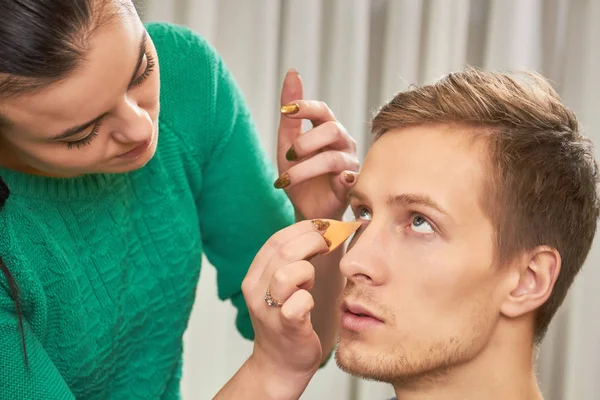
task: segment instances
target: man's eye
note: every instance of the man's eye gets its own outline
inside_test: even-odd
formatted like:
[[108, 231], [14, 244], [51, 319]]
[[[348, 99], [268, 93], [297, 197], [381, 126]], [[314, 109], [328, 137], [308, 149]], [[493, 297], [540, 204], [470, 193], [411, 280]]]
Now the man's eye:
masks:
[[371, 212], [370, 210], [363, 206], [360, 206], [356, 208], [355, 215], [356, 220], [370, 221], [372, 219]]
[[419, 233], [434, 233], [435, 231], [429, 222], [422, 216], [417, 214], [412, 220], [411, 225], [411, 229], [416, 232]]

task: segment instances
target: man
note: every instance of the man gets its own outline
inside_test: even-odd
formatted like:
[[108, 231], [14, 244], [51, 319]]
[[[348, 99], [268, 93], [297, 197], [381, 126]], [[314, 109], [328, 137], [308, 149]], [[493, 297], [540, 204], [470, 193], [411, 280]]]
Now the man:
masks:
[[351, 374], [392, 383], [399, 399], [542, 399], [534, 374], [533, 353], [586, 257], [594, 237], [598, 215], [597, 170], [591, 145], [579, 132], [575, 116], [560, 101], [549, 85], [536, 75], [523, 84], [508, 76], [469, 69], [449, 76], [432, 85], [399, 94], [380, 111], [372, 123], [376, 138], [351, 197], [351, 206], [364, 226], [340, 265], [348, 281], [342, 300], [343, 315], [336, 359], [339, 366]]
[[[399, 400], [445, 399], [528, 400], [543, 399], [534, 375], [534, 352], [585, 259], [592, 244], [599, 212], [598, 173], [591, 143], [580, 134], [575, 115], [563, 105], [550, 85], [538, 75], [525, 75], [523, 79], [499, 73], [486, 73], [470, 68], [428, 85], [399, 94], [381, 109], [373, 121], [374, 142], [350, 197], [350, 204], [361, 225], [339, 267], [348, 281], [340, 299], [342, 313], [336, 360], [341, 369], [358, 376], [391, 383]], [[263, 398], [297, 398], [318, 365], [306, 368], [307, 353], [315, 347], [309, 318], [300, 318], [312, 305], [302, 310], [297, 299], [311, 276], [276, 271], [267, 287], [280, 303], [282, 316], [275, 315], [256, 299], [265, 288], [244, 291], [258, 329], [254, 353], [249, 362], [256, 383], [263, 372], [270, 388]], [[300, 242], [289, 239], [293, 228], [299, 235], [310, 228], [294, 226], [275, 235], [267, 249], [278, 243], [284, 256], [271, 258], [281, 260], [291, 254], [282, 237], [300, 249]], [[305, 254], [296, 251], [297, 260], [315, 252], [318, 246], [305, 244]]]

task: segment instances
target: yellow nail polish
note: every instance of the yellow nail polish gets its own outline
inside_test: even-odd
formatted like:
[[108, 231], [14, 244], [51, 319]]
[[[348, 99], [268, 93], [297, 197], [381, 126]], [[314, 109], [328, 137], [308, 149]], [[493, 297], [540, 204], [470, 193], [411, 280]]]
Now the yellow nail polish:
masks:
[[290, 185], [291, 181], [290, 180], [289, 174], [287, 172], [283, 174], [274, 182], [274, 187], [278, 189], [283, 189]]
[[293, 146], [291, 146], [288, 151], [287, 151], [285, 156], [288, 161], [296, 161], [297, 159], [297, 154]]
[[290, 103], [292, 104], [288, 104], [281, 107], [280, 112], [285, 115], [290, 115], [298, 113], [300, 110], [300, 108], [298, 104], [296, 103]]
[[323, 231], [327, 229], [330, 225], [330, 222], [326, 220], [316, 219], [311, 221], [316, 228], [318, 230]]
[[355, 179], [355, 175], [349, 172], [345, 171], [344, 174], [344, 178], [347, 183], [350, 184], [354, 183]]

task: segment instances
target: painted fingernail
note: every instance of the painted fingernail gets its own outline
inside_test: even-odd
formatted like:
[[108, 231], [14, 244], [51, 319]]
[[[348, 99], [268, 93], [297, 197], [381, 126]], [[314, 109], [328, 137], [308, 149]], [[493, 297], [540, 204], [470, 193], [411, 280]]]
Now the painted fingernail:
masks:
[[274, 182], [274, 187], [278, 189], [283, 189], [290, 185], [290, 178], [288, 173], [287, 172], [283, 174]]
[[285, 115], [290, 115], [298, 113], [300, 109], [299, 105], [296, 103], [291, 103], [281, 107], [280, 112]]
[[288, 161], [296, 161], [297, 159], [297, 155], [295, 150], [293, 146], [291, 146], [288, 151], [287, 151], [285, 156]]
[[345, 171], [344, 174], [344, 180], [349, 184], [351, 184], [355, 182], [356, 177], [353, 173]]
[[330, 222], [325, 220], [316, 219], [311, 221], [316, 228], [320, 231], [324, 231], [330, 226]]

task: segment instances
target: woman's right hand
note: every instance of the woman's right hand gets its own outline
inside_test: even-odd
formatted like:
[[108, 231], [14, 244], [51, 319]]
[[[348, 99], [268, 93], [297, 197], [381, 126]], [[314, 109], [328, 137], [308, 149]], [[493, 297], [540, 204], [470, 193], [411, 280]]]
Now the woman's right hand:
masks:
[[328, 226], [327, 221], [315, 220], [296, 223], [274, 234], [259, 251], [250, 267], [242, 286], [242, 290], [250, 313], [255, 333], [253, 353], [239, 372], [217, 396], [217, 399], [233, 399], [235, 395], [244, 394], [245, 398], [260, 398], [298, 399], [319, 367], [322, 357], [321, 343], [311, 324], [310, 313], [314, 306], [313, 298], [309, 291], [314, 283], [315, 269], [308, 260], [317, 255], [328, 251], [328, 245], [322, 235]]

